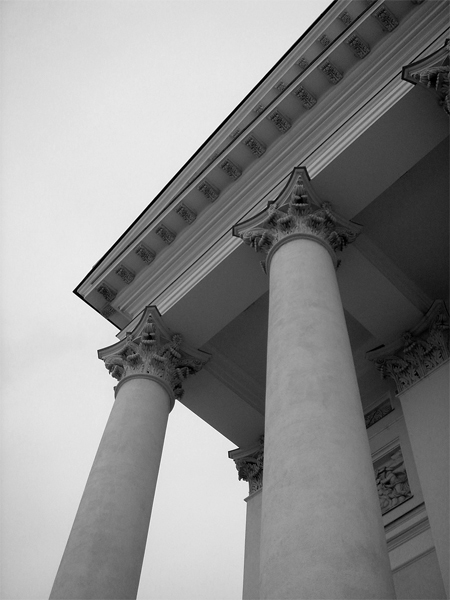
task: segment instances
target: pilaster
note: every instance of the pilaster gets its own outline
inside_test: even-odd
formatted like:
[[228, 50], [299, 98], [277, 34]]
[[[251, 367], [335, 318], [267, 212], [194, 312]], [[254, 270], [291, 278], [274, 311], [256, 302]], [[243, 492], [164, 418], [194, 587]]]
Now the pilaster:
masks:
[[450, 470], [449, 457], [450, 452], [449, 441], [449, 356], [449, 316], [444, 301], [439, 300], [434, 302], [427, 313], [416, 326], [388, 345], [368, 353], [367, 357], [375, 364], [384, 378], [390, 378], [395, 382], [397, 394], [399, 396], [425, 502], [429, 521], [443, 580], [448, 594], [449, 590], [449, 551], [450, 541], [449, 532], [449, 474]]

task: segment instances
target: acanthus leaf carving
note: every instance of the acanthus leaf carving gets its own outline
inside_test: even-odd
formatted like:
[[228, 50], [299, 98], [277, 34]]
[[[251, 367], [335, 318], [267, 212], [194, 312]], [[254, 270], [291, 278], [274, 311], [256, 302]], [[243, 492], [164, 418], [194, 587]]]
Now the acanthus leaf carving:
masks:
[[303, 234], [312, 235], [319, 238], [329, 246], [333, 251], [342, 250], [350, 243], [356, 239], [357, 233], [356, 228], [351, 228], [339, 223], [337, 218], [332, 211], [330, 203], [322, 202], [318, 206], [310, 201], [303, 176], [294, 172], [291, 178], [295, 177], [293, 185], [288, 184], [290, 192], [288, 197], [269, 205], [256, 223], [255, 219], [249, 220], [249, 226], [245, 228], [245, 222], [235, 227], [235, 233], [248, 245], [252, 247], [258, 252], [268, 253], [275, 244], [284, 238], [292, 234]]
[[382, 348], [368, 353], [367, 357], [375, 363], [383, 378], [392, 378], [395, 382], [398, 393], [406, 390], [426, 376], [450, 358], [449, 343], [449, 327], [448, 314], [442, 301], [436, 301], [427, 314], [414, 330], [405, 332], [400, 340], [394, 342], [387, 348]]
[[262, 489], [263, 483], [264, 453], [264, 436], [261, 436], [259, 440], [259, 444], [247, 451], [237, 450], [229, 453], [230, 456], [235, 462], [239, 480], [243, 480], [249, 483], [249, 494], [252, 494]]
[[143, 327], [137, 335], [129, 332], [126, 337], [125, 343], [119, 343], [121, 348], [114, 352], [101, 356], [111, 376], [120, 381], [130, 375], [143, 374], [152, 375], [165, 381], [172, 389], [176, 399], [180, 399], [184, 393], [182, 386], [183, 381], [190, 375], [198, 372], [206, 361], [202, 358], [188, 354], [182, 348], [182, 335], [173, 333], [168, 339], [163, 338], [162, 334], [157, 325], [153, 316], [149, 313]]
[[418, 84], [432, 91], [437, 97], [439, 103], [444, 109], [447, 114], [450, 115], [449, 70], [450, 72], [450, 39], [447, 39], [444, 45], [436, 51], [413, 63], [403, 67], [402, 74], [402, 79], [414, 84]]

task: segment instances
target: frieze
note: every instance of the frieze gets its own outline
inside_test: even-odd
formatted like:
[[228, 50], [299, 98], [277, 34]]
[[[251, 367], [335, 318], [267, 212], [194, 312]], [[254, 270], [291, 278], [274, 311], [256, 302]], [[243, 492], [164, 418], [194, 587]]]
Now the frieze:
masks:
[[97, 288], [97, 292], [108, 302], [109, 302], [113, 301], [117, 294], [117, 290], [116, 290], [112, 287], [104, 282], [102, 282]]
[[337, 69], [337, 67], [327, 60], [323, 64], [318, 67], [325, 75], [330, 82], [334, 85], [341, 81], [343, 77], [343, 73]]
[[300, 86], [292, 93], [299, 99], [302, 104], [304, 108], [309, 109], [313, 107], [317, 103], [317, 99], [308, 91], [302, 86]]
[[266, 118], [270, 121], [275, 125], [279, 132], [283, 133], [287, 132], [290, 128], [291, 124], [290, 120], [286, 117], [279, 111], [275, 110]]
[[155, 258], [156, 254], [149, 248], [144, 244], [141, 243], [135, 250], [135, 254], [138, 255], [141, 260], [147, 264], [151, 264]]
[[221, 191], [213, 185], [207, 180], [203, 180], [198, 187], [198, 189], [209, 201], [213, 202], [217, 199]]
[[164, 340], [151, 313], [147, 318], [144, 326], [139, 335], [127, 334], [126, 341], [119, 352], [103, 358], [105, 365], [112, 377], [120, 381], [130, 375], [141, 374], [148, 374], [161, 378], [169, 384], [174, 393], [176, 399], [180, 399], [183, 395], [182, 382], [191, 374], [195, 373], [201, 369], [203, 362], [184, 353], [181, 348], [182, 338], [179, 334], [172, 335], [169, 340]]
[[414, 330], [405, 332], [400, 343], [396, 341], [387, 348], [382, 348], [368, 353], [367, 357], [375, 363], [383, 378], [392, 378], [396, 385], [397, 393], [403, 392], [428, 375], [436, 368], [448, 360], [450, 355], [449, 348], [449, 324], [448, 315], [443, 301], [436, 301], [423, 320]]
[[238, 478], [249, 483], [249, 494], [252, 494], [262, 489], [263, 485], [264, 451], [264, 436], [260, 437], [259, 444], [256, 448], [252, 448], [249, 452], [242, 456], [242, 451], [234, 451], [230, 453], [230, 457], [235, 461], [236, 468], [238, 472]]
[[168, 245], [169, 245], [175, 240], [176, 234], [174, 233], [165, 226], [161, 224], [156, 228], [155, 233]]
[[[294, 234], [304, 234], [317, 237], [328, 245], [332, 251], [341, 250], [356, 238], [359, 228], [346, 220], [339, 218], [332, 212], [330, 204], [319, 200], [314, 193], [307, 179], [306, 168], [295, 168], [288, 183], [275, 202], [269, 205], [264, 212], [234, 227], [232, 232], [242, 239], [244, 243], [254, 248], [257, 252], [261, 251], [267, 255], [276, 243], [288, 236]], [[266, 270], [266, 264], [262, 263], [263, 269]]]
[[370, 48], [369, 44], [362, 39], [359, 35], [353, 34], [346, 40], [346, 44], [351, 48], [355, 56], [361, 59], [367, 56], [370, 52]]
[[125, 266], [126, 265], [121, 264], [116, 270], [115, 272], [126, 284], [130, 284], [134, 279], [135, 278], [135, 274], [132, 270]]
[[226, 160], [222, 162], [220, 166], [223, 171], [231, 178], [234, 180], [238, 179], [241, 175], [242, 174], [242, 170], [234, 163], [231, 160], [227, 159]]
[[412, 497], [410, 487], [401, 449], [398, 445], [397, 447], [374, 463], [374, 470], [381, 511], [383, 515], [395, 508]]
[[245, 146], [247, 146], [254, 156], [259, 157], [263, 155], [266, 150], [266, 146], [261, 142], [253, 135], [249, 135], [243, 142]]
[[393, 409], [389, 398], [382, 402], [372, 410], [365, 414], [364, 416], [366, 428], [367, 429], [372, 426], [383, 418], [388, 414], [393, 411]]
[[191, 224], [195, 220], [197, 216], [196, 212], [191, 209], [184, 204], [181, 204], [181, 205], [177, 207], [176, 212], [187, 224]]
[[372, 15], [378, 22], [384, 31], [391, 32], [400, 24], [397, 18], [386, 6], [382, 5], [381, 7], [373, 12]]

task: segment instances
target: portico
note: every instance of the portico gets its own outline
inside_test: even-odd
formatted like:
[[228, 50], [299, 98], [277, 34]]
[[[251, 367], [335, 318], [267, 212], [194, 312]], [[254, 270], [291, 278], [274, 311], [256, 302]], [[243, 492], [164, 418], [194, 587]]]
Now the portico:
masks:
[[[117, 381], [114, 404], [54, 587], [53, 598], [133, 598], [136, 594], [166, 426], [173, 402], [180, 401], [239, 448], [229, 453], [249, 484], [244, 598], [411, 598], [421, 582], [431, 580], [423, 598], [449, 597], [444, 522], [448, 491], [440, 474], [448, 468], [448, 382], [448, 354], [404, 391], [385, 369], [383, 379], [375, 361], [402, 347], [396, 341], [409, 331], [417, 345], [428, 343], [435, 301], [440, 300], [441, 346], [448, 348], [448, 118], [436, 95], [401, 78], [404, 67], [434, 53], [445, 68], [447, 19], [444, 2], [353, 2], [338, 0], [323, 14], [129, 228], [79, 285], [75, 292], [119, 329], [118, 342], [98, 354]], [[426, 439], [435, 434], [440, 441], [431, 451]]]

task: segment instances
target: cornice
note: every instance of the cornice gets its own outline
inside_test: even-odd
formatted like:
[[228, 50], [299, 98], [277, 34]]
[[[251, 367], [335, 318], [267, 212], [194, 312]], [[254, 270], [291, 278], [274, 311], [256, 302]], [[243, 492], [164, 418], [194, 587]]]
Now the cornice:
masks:
[[[156, 301], [163, 314], [237, 246], [227, 238], [232, 226], [241, 219], [262, 209], [271, 195], [268, 191], [277, 186], [295, 166], [301, 163], [308, 167], [311, 177], [315, 176], [405, 94], [411, 89], [410, 84], [400, 80], [401, 66], [424, 51], [430, 40], [443, 35], [442, 9], [437, 2], [428, 6], [424, 14], [421, 6], [415, 8], [394, 32], [388, 34], [369, 54], [345, 74], [344, 82], [332, 87], [321, 97], [316, 105], [293, 124], [289, 132], [270, 145], [261, 157], [251, 164], [236, 181], [228, 186], [216, 201], [199, 214], [192, 225], [181, 231], [172, 245], [165, 248], [146, 271], [138, 274], [132, 284], [121, 290], [114, 299], [113, 307], [131, 318], [142, 310], [144, 305]], [[107, 274], [119, 268], [126, 256], [126, 246], [133, 240], [131, 250], [142, 242], [149, 226], [155, 229], [174, 209], [172, 201], [176, 196], [176, 206], [180, 205], [191, 190], [247, 137], [255, 127], [299, 85], [317, 65], [318, 60], [311, 63], [307, 69], [280, 93], [276, 100], [252, 121], [251, 126], [239, 133], [216, 159], [182, 191], [183, 186], [210, 150], [226, 138], [256, 99], [267, 91], [275, 80], [279, 82], [281, 73], [294, 65], [305, 48], [310, 47], [318, 31], [323, 32], [351, 2], [338, 2], [301, 43], [278, 65], [264, 82], [243, 104], [223, 129], [204, 148], [185, 172], [174, 182], [97, 267], [89, 278], [79, 285], [78, 293], [85, 298], [101, 283]], [[320, 63], [355, 30], [363, 21], [356, 19], [351, 26], [320, 53]], [[383, 3], [378, 0], [362, 15], [364, 20]], [[383, 57], [382, 69], [379, 58], [380, 52]], [[337, 98], [339, 102], [339, 111], [335, 111]], [[152, 298], [148, 297], [148, 289], [152, 289]], [[403, 36], [395, 33], [402, 28]], [[270, 169], [263, 167], [270, 164]]]

